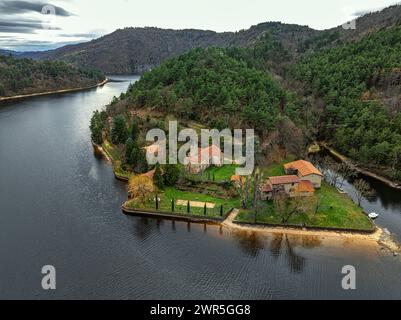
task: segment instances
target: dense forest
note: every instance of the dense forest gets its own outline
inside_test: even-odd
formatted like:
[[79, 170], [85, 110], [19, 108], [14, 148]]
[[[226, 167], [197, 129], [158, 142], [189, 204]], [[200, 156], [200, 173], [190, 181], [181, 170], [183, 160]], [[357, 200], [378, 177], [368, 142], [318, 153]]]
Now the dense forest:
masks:
[[0, 56], [0, 96], [10, 96], [35, 93], [89, 86], [94, 85], [105, 78], [102, 72], [95, 70], [78, 69], [69, 65], [64, 62], [54, 61], [34, 61], [30, 59], [17, 59], [10, 56]]
[[[303, 124], [299, 116], [299, 100], [295, 95], [283, 89], [271, 75], [252, 66], [260, 64], [262, 60], [251, 60], [252, 54], [245, 50], [224, 49], [216, 48], [203, 49], [199, 48], [181, 56], [170, 60], [149, 72], [145, 73], [139, 81], [131, 85], [126, 93], [117, 98], [101, 113], [95, 113], [91, 121], [92, 140], [100, 144], [105, 134], [108, 140], [128, 151], [125, 157], [127, 164], [134, 165], [135, 161], [130, 161], [131, 143], [127, 139], [127, 132], [132, 131], [130, 123], [140, 122], [142, 127], [168, 129], [168, 125], [155, 119], [179, 119], [182, 124], [197, 124], [211, 128], [223, 129], [228, 128], [254, 128], [260, 138], [257, 152], [265, 155], [265, 159], [287, 152], [300, 156], [305, 149], [305, 141], [302, 130], [297, 127]], [[144, 110], [149, 119], [145, 120], [132, 117], [132, 111]], [[115, 132], [122, 132], [121, 138]]]
[[400, 99], [401, 89], [401, 27], [397, 26], [392, 28], [384, 29], [366, 37], [359, 41], [321, 52], [305, 58], [290, 70], [289, 74], [304, 83], [304, 95], [314, 95], [323, 99], [322, 114], [319, 115], [319, 137], [333, 143], [335, 147], [352, 158], [366, 165], [386, 166], [399, 171], [392, 171], [400, 179], [401, 159], [401, 103]]
[[295, 113], [294, 97], [280, 87], [268, 74], [249, 67], [244, 62], [233, 59], [225, 49], [196, 49], [186, 54], [171, 60], [143, 76], [140, 81], [134, 84], [127, 93], [130, 100], [137, 108], [148, 107], [177, 116], [177, 118], [198, 121], [207, 126], [221, 129], [225, 128], [250, 127], [262, 132], [269, 130], [275, 127], [280, 117], [284, 115], [290, 115]]
[[224, 48], [194, 49], [185, 54], [171, 59], [143, 75], [140, 81], [130, 86], [129, 90], [119, 98], [115, 98], [104, 116], [115, 121], [117, 116], [124, 116], [128, 124], [133, 110], [144, 109], [185, 120], [220, 129], [227, 127], [255, 128], [260, 138], [260, 151], [274, 159], [276, 154], [291, 153], [301, 155], [307, 143], [322, 139], [358, 163], [384, 175], [401, 181], [401, 30], [399, 14], [401, 6], [394, 6], [385, 10], [359, 18], [356, 23], [367, 28], [358, 28], [354, 31], [337, 28], [320, 32], [311, 32], [306, 28], [272, 23], [259, 25], [252, 30], [259, 35], [247, 46], [228, 46]]

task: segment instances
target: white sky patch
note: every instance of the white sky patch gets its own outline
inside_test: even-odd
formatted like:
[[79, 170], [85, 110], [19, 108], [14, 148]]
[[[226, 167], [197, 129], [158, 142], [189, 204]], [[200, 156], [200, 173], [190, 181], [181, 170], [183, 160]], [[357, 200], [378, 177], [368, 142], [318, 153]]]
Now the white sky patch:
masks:
[[[0, 35], [11, 35], [24, 39], [26, 43], [33, 41], [49, 41], [56, 43], [87, 41], [91, 39], [114, 31], [119, 28], [130, 27], [143, 27], [150, 26], [163, 28], [182, 29], [190, 28], [219, 31], [238, 31], [259, 23], [270, 21], [278, 21], [303, 25], [307, 25], [315, 29], [328, 29], [342, 24], [355, 18], [355, 13], [370, 10], [374, 11], [396, 3], [394, 0], [288, 0], [170, 0], [96, 0], [49, 0], [50, 4], [57, 5], [74, 14], [74, 16], [57, 18], [56, 26], [61, 30], [37, 30], [35, 34], [8, 34], [0, 33]], [[23, 16], [33, 16], [37, 18], [41, 14], [29, 14]], [[4, 41], [0, 44], [4, 48]]]

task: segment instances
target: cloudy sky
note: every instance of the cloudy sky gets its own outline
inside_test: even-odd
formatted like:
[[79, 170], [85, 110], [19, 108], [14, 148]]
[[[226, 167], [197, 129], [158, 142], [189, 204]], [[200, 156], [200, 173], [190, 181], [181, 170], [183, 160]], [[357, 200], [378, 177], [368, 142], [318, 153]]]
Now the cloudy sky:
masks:
[[87, 41], [111, 32], [119, 28], [153, 26], [164, 28], [182, 29], [187, 28], [205, 29], [217, 31], [235, 31], [248, 28], [258, 23], [269, 21], [279, 21], [304, 25], [317, 29], [324, 29], [334, 27], [352, 19], [361, 14], [383, 8], [397, 2], [393, 0], [244, 0], [63, 0], [28, 0], [24, 1], [0, 0], [0, 48], [5, 49], [25, 51], [30, 50], [43, 50], [58, 47], [66, 44]]

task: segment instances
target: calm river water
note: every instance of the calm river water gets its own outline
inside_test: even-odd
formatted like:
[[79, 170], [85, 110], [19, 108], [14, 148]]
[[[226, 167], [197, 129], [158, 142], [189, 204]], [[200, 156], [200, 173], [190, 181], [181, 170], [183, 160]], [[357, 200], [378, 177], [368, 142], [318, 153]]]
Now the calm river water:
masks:
[[[0, 298], [45, 299], [103, 298], [118, 299], [229, 299], [390, 298], [401, 298], [401, 263], [399, 258], [378, 255], [376, 251], [348, 241], [335, 246], [327, 245], [324, 239], [309, 237], [273, 236], [229, 231], [218, 227], [131, 217], [121, 214], [120, 205], [126, 199], [125, 184], [114, 179], [111, 167], [100, 155], [94, 153], [90, 142], [88, 125], [92, 112], [109, 102], [114, 95], [119, 95], [135, 77], [124, 77], [128, 82], [114, 82], [90, 91], [37, 98], [0, 106]], [[385, 190], [370, 207], [382, 215], [382, 222], [401, 237], [401, 194]], [[57, 271], [57, 290], [50, 292], [41, 289], [41, 268], [45, 265], [54, 265]], [[357, 270], [357, 291], [344, 291], [341, 287], [341, 270], [344, 265], [354, 265]]]

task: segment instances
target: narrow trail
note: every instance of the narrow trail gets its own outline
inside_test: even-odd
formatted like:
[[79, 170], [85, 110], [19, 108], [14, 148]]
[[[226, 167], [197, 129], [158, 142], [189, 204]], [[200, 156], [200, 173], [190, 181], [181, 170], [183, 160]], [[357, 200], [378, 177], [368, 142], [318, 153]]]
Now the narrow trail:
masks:
[[231, 213], [228, 216], [222, 223], [222, 225], [223, 225], [230, 228], [238, 228], [239, 226], [235, 224], [234, 225], [234, 220], [235, 220], [240, 211], [237, 209], [233, 209]]

